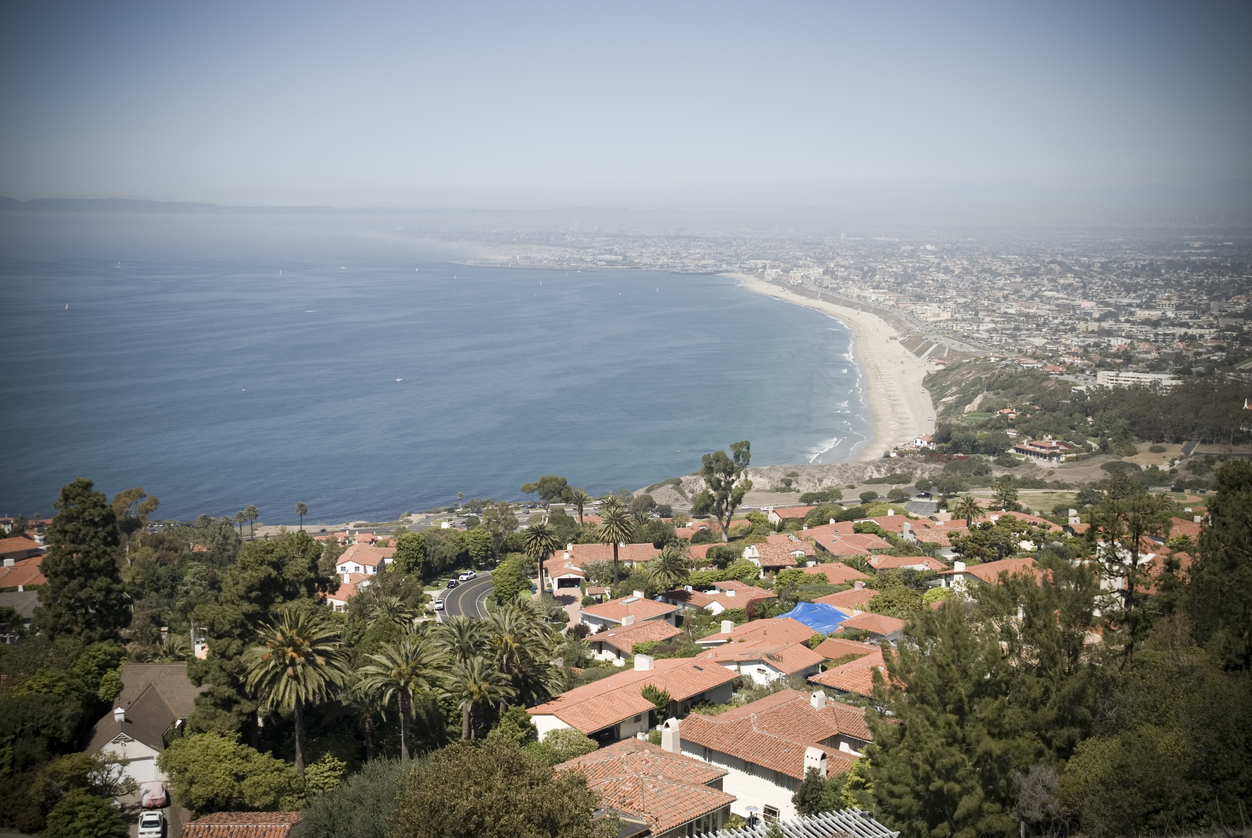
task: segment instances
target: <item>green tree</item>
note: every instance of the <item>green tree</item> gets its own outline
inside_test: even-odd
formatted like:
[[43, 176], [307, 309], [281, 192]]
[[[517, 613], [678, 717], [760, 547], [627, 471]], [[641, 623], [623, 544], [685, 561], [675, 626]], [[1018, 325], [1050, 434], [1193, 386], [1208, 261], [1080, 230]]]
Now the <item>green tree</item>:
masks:
[[242, 525], [248, 521], [247, 515], [245, 511], [241, 510], [234, 515], [233, 520], [236, 525], [238, 525], [240, 537], [242, 538]]
[[426, 553], [425, 549], [426, 539], [424, 533], [407, 532], [397, 536], [396, 545], [392, 560], [395, 566], [401, 569], [404, 573], [414, 575], [421, 579], [426, 580]]
[[369, 655], [370, 663], [361, 669], [363, 688], [380, 694], [383, 704], [388, 704], [394, 699], [398, 705], [401, 721], [401, 761], [408, 761], [410, 754], [410, 731], [413, 714], [413, 701], [415, 693], [432, 689], [438, 678], [443, 659], [425, 638], [410, 634], [393, 644], [383, 643], [378, 654]]
[[561, 728], [547, 732], [536, 750], [545, 760], [550, 765], [555, 765], [598, 750], [599, 746], [595, 741], [573, 728]]
[[538, 571], [536, 586], [536, 592], [541, 594], [544, 589], [542, 582], [542, 572], [543, 562], [550, 557], [553, 552], [560, 547], [560, 543], [552, 529], [546, 522], [537, 522], [530, 525], [523, 534], [523, 548], [527, 556], [536, 564]]
[[568, 490], [568, 482], [566, 478], [553, 475], [544, 475], [538, 481], [524, 484], [520, 490], [526, 494], [537, 494], [543, 506], [546, 511], [554, 501], [562, 499]]
[[579, 526], [583, 526], [584, 511], [586, 506], [591, 500], [590, 495], [584, 490], [578, 487], [571, 487], [566, 490], [564, 498], [565, 502], [573, 506], [576, 511]]
[[462, 740], [474, 739], [475, 735], [474, 717], [481, 707], [497, 705], [515, 696], [516, 690], [511, 683], [509, 677], [499, 670], [493, 661], [483, 657], [473, 657], [467, 661], [454, 663], [443, 679], [445, 691], [456, 701], [462, 715]]
[[82, 789], [75, 789], [68, 794], [52, 809], [47, 818], [47, 826], [43, 833], [46, 838], [126, 838], [130, 832], [120, 811], [104, 798]]
[[972, 527], [974, 520], [985, 516], [985, 511], [975, 498], [971, 495], [965, 494], [950, 505], [950, 512], [956, 517], [965, 519], [967, 528]]
[[305, 765], [305, 707], [326, 701], [337, 687], [347, 680], [348, 672], [337, 629], [332, 622], [307, 604], [292, 604], [281, 609], [275, 622], [260, 634], [258, 645], [250, 648], [245, 655], [247, 686], [262, 702], [262, 708], [293, 713], [295, 725], [295, 766], [303, 781]]
[[619, 829], [616, 817], [593, 821], [593, 813], [599, 804], [599, 795], [587, 789], [586, 778], [574, 771], [556, 772], [536, 761], [515, 745], [482, 745], [455, 744], [431, 756], [402, 778], [390, 838], [611, 838]]
[[504, 551], [504, 542], [506, 537], [518, 529], [518, 521], [508, 503], [492, 501], [482, 509], [482, 527], [491, 534], [495, 555], [502, 555]]
[[465, 663], [477, 656], [485, 654], [487, 647], [487, 636], [485, 623], [461, 614], [450, 618], [436, 627], [433, 637], [433, 641], [437, 649], [448, 659], [460, 663]]
[[634, 538], [634, 522], [620, 501], [613, 495], [603, 501], [600, 511], [601, 520], [596, 532], [597, 539], [600, 543], [611, 544], [613, 549], [613, 583], [617, 584], [620, 578], [619, 547], [620, 543], [628, 543]]
[[220, 733], [203, 733], [174, 739], [157, 758], [158, 767], [167, 775], [174, 795], [180, 804], [202, 814], [223, 811], [268, 811], [297, 809], [302, 805], [301, 778], [293, 766], [268, 754], [263, 754]]
[[359, 773], [350, 776], [338, 787], [311, 801], [303, 811], [299, 831], [300, 838], [386, 838], [396, 803], [399, 779], [405, 767], [399, 761], [378, 759], [367, 763]]
[[706, 486], [693, 502], [693, 514], [698, 514], [695, 508], [707, 509], [722, 525], [723, 542], [727, 540], [731, 519], [735, 510], [741, 503], [747, 491], [751, 489], [753, 483], [744, 476], [750, 462], [750, 442], [746, 440], [732, 444], [730, 457], [722, 450], [702, 456], [701, 476]]
[[514, 601], [520, 593], [529, 589], [531, 580], [520, 556], [512, 553], [510, 558], [506, 558], [492, 573], [493, 596], [498, 605], [504, 606]]
[[664, 591], [673, 589], [683, 584], [690, 574], [690, 563], [687, 558], [686, 549], [678, 544], [670, 544], [663, 548], [658, 556], [646, 564], [644, 572], [649, 581], [659, 589]]
[[995, 508], [1004, 511], [1020, 511], [1021, 505], [1018, 501], [1018, 489], [1008, 480], [1001, 479], [993, 482], [992, 487]]
[[491, 532], [482, 527], [476, 527], [468, 530], [463, 534], [462, 543], [472, 565], [476, 567], [482, 567], [490, 563], [495, 554], [496, 543]]
[[307, 505], [303, 502], [298, 502], [295, 507], [295, 511], [300, 520], [299, 528], [302, 533], [303, 531], [302, 521], [305, 514], [306, 515], [308, 511]]
[[250, 538], [254, 538], [255, 536], [253, 525], [255, 521], [259, 518], [259, 511], [256, 506], [249, 504], [244, 511], [245, 520], [249, 523], [250, 529]]
[[823, 778], [816, 767], [811, 767], [806, 770], [804, 778], [793, 795], [792, 801], [799, 815], [812, 815], [844, 808], [843, 793], [848, 774], [836, 774]]
[[79, 637], [88, 642], [113, 639], [130, 623], [131, 613], [117, 565], [117, 553], [120, 543], [115, 514], [102, 493], [93, 490], [92, 481], [81, 478], [61, 488], [55, 507], [59, 511], [48, 528], [47, 542], [50, 546], [42, 560], [41, 571], [49, 581], [38, 589], [40, 604], [34, 616], [34, 629], [54, 638], [63, 635]]
[[149, 517], [160, 506], [157, 497], [148, 497], [142, 487], [136, 487], [114, 495], [111, 503], [117, 522], [118, 528], [124, 540], [128, 541], [137, 532], [141, 531], [146, 525]]
[[1216, 493], [1208, 505], [1209, 519], [1199, 538], [1197, 559], [1191, 570], [1189, 609], [1194, 621], [1198, 640], [1229, 667], [1252, 670], [1252, 463], [1246, 460], [1231, 460], [1216, 472]]

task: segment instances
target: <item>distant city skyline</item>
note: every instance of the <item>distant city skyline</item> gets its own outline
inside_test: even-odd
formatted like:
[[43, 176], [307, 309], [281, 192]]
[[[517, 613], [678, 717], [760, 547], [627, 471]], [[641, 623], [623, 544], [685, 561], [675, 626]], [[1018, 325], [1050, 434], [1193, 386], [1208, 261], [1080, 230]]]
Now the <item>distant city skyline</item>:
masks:
[[950, 202], [987, 206], [1043, 198], [1075, 207], [1091, 203], [1120, 207], [1206, 189], [1245, 203], [1252, 188], [1252, 7], [1245, 3], [1183, 3], [593, 4], [178, 4], [124, 3], [6, 4], [0, 14], [0, 192], [9, 197], [113, 197], [240, 204], [531, 209], [564, 206], [770, 211], [796, 206], [911, 205], [936, 209]]

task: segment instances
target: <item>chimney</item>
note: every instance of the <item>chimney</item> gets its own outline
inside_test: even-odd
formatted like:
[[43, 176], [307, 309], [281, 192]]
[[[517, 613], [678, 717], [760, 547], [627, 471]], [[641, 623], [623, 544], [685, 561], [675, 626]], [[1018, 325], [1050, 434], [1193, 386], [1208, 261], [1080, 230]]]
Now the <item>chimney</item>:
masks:
[[1203, 521], [1203, 516], [1199, 515], [1194, 515], [1193, 518], [1193, 522], [1198, 523], [1202, 523]]
[[621, 624], [623, 627], [630, 625], [634, 623], [636, 619], [636, 615], [628, 615], [622, 618]]
[[662, 749], [668, 752], [676, 754], [681, 754], [681, 738], [679, 728], [679, 720], [675, 718], [669, 718], [664, 722], [661, 733], [661, 745]]
[[955, 561], [954, 563], [953, 570], [957, 572], [961, 572], [966, 570], [966, 564], [962, 561]]
[[721, 633], [730, 634], [734, 629], [734, 622], [731, 620], [722, 620], [721, 623]]
[[684, 590], [689, 593], [693, 591], [693, 587], [690, 585], [686, 585], [685, 587], [684, 585]]
[[114, 709], [113, 713], [115, 721], [120, 725], [125, 722], [125, 709], [120, 706]]
[[909, 522], [905, 521], [902, 527], [902, 537], [906, 540], [914, 541], [916, 540], [913, 534], [912, 526]]
[[824, 710], [826, 706], [826, 696], [824, 691], [819, 690], [812, 693], [811, 700], [812, 707], [817, 710]]
[[632, 592], [632, 596], [633, 596], [641, 600], [644, 599], [645, 595], [643, 591], [636, 590]]
[[829, 524], [833, 526], [836, 522], [834, 518], [830, 518], [828, 522]]
[[864, 588], [865, 584], [864, 580], [854, 580], [854, 590], [860, 590]]
[[732, 597], [736, 596], [736, 590], [732, 588], [724, 591], [725, 595], [728, 597]]
[[5, 558], [3, 564], [4, 568], [10, 568], [15, 566], [15, 560], [12, 558]]
[[649, 671], [653, 669], [654, 665], [654, 659], [652, 656], [639, 654], [634, 657], [634, 671]]
[[894, 510], [892, 509], [888, 509], [887, 512], [887, 516], [894, 516]]
[[804, 772], [806, 775], [810, 768], [817, 768], [820, 776], [824, 779], [827, 777], [827, 754], [819, 748], [811, 746], [805, 747], [804, 766]]

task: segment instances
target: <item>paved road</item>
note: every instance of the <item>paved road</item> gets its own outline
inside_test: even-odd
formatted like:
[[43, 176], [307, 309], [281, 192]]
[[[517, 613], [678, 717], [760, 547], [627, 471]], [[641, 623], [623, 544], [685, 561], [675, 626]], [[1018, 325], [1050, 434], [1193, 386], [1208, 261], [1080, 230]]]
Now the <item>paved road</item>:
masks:
[[485, 573], [472, 580], [462, 583], [456, 588], [442, 592], [441, 596], [446, 606], [440, 617], [441, 621], [449, 616], [462, 615], [484, 619], [488, 616], [486, 601], [492, 591], [492, 581], [489, 573]]

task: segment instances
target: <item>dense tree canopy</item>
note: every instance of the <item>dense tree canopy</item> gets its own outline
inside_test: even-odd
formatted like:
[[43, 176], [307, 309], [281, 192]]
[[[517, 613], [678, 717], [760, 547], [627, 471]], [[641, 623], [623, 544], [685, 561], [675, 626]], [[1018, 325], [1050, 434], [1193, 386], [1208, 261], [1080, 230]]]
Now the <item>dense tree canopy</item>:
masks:
[[732, 444], [730, 457], [722, 450], [703, 456], [700, 474], [706, 487], [693, 502], [693, 514], [712, 514], [723, 526], [723, 540], [726, 540], [733, 514], [741, 503], [746, 493], [752, 486], [752, 482], [743, 476], [750, 462], [750, 442], [745, 440]]

